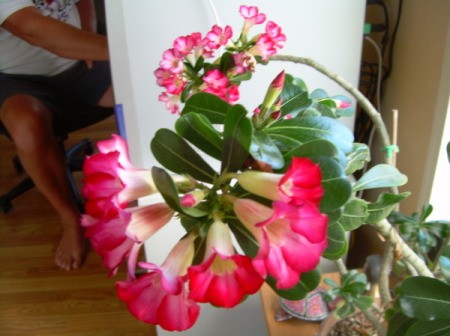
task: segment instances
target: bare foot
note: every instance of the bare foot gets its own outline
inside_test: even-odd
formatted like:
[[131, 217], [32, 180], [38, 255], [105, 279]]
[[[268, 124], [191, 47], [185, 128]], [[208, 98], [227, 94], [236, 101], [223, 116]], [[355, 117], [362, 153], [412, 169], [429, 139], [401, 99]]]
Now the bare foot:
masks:
[[79, 224], [68, 227], [64, 227], [61, 239], [55, 253], [55, 262], [58, 267], [62, 269], [67, 271], [80, 268], [82, 264], [84, 257], [86, 253], [86, 249], [83, 243], [81, 228]]

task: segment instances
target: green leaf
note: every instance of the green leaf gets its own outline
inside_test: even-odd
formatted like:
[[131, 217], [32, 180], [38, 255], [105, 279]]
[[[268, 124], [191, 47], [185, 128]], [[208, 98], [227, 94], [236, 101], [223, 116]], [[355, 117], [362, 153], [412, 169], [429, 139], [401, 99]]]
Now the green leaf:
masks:
[[321, 274], [318, 270], [314, 270], [306, 273], [302, 273], [299, 283], [293, 287], [287, 290], [281, 290], [276, 287], [276, 280], [272, 277], [267, 277], [265, 281], [280, 297], [290, 300], [300, 300], [304, 298], [309, 292], [315, 289], [320, 284]]
[[309, 97], [307, 92], [300, 87], [296, 85], [285, 83], [281, 95], [281, 99], [282, 103], [281, 108], [282, 116], [289, 114], [293, 117], [297, 116], [300, 112], [312, 105], [312, 101]]
[[379, 195], [377, 201], [374, 203], [369, 203], [367, 211], [368, 211], [368, 216], [366, 220], [367, 224], [376, 224], [388, 216], [398, 203], [400, 202], [410, 195], [410, 192], [403, 192], [405, 193], [397, 194], [383, 193]]
[[387, 335], [390, 336], [405, 336], [410, 326], [416, 322], [416, 319], [412, 319], [406, 316], [400, 311], [395, 313], [389, 321]]
[[367, 189], [379, 188], [390, 187], [395, 187], [403, 185], [408, 181], [406, 175], [400, 173], [397, 168], [387, 164], [380, 164], [373, 167], [368, 171], [357, 181], [353, 187], [354, 192]]
[[272, 140], [268, 135], [260, 131], [255, 131], [253, 135], [253, 139], [252, 143], [250, 147], [250, 152], [254, 159], [264, 162], [270, 165], [275, 170], [283, 168], [285, 165], [285, 163], [282, 155], [278, 148]]
[[344, 153], [347, 153], [351, 151], [353, 146], [353, 134], [346, 126], [334, 119], [325, 117], [304, 117], [289, 119], [284, 119], [272, 124], [266, 131], [275, 141], [280, 143], [283, 146], [291, 149], [308, 142], [317, 139], [327, 140], [334, 144], [338, 149]]
[[162, 128], [157, 131], [151, 142], [151, 150], [156, 159], [166, 168], [174, 173], [183, 174], [187, 174], [198, 180], [209, 183], [212, 183], [217, 174], [203, 159], [197, 152], [192, 149], [186, 141], [177, 134], [171, 130]]
[[223, 147], [223, 141], [218, 131], [213, 126], [206, 116], [196, 113], [187, 113], [177, 119], [175, 126], [177, 133], [201, 150], [216, 159], [220, 160], [221, 158]]
[[338, 158], [338, 152], [335, 146], [329, 141], [320, 139], [316, 139], [301, 145], [284, 154], [284, 157], [286, 161], [286, 165], [289, 165], [293, 157], [308, 157], [310, 158], [319, 156], [323, 156], [331, 158]]
[[341, 224], [345, 231], [351, 231], [356, 229], [365, 223], [366, 218], [368, 214], [367, 210], [368, 206], [366, 201], [358, 198], [354, 198], [345, 204], [343, 213], [339, 220], [340, 225]]
[[291, 74], [286, 73], [285, 78], [285, 85], [288, 84], [290, 84], [298, 86], [303, 91], [304, 91], [308, 92], [308, 88], [304, 80], [300, 78], [292, 76]]
[[364, 311], [370, 308], [372, 305], [374, 301], [372, 297], [366, 296], [360, 296], [355, 298], [354, 299], [354, 303], [356, 307], [362, 311]]
[[450, 320], [436, 320], [434, 321], [417, 321], [413, 323], [404, 335], [407, 336], [450, 336]]
[[252, 135], [252, 127], [251, 122], [247, 117], [247, 110], [241, 105], [238, 104], [231, 107], [228, 112], [224, 121], [224, 147], [222, 155], [222, 163], [221, 172], [235, 172], [241, 169], [243, 162], [248, 158]]
[[450, 285], [447, 284], [439, 280], [422, 276], [415, 276], [405, 279], [403, 282], [397, 289], [397, 293], [399, 297], [400, 306], [404, 314], [411, 318], [416, 318], [420, 320], [424, 320], [445, 319], [450, 320]]
[[347, 202], [351, 195], [351, 185], [341, 165], [335, 160], [324, 157], [319, 157], [317, 158], [312, 158], [313, 161], [319, 164], [322, 174], [322, 184], [325, 190], [325, 193], [321, 201], [320, 206], [321, 211], [327, 213], [339, 208]]
[[174, 183], [172, 179], [168, 173], [163, 169], [156, 167], [152, 167], [152, 177], [155, 184], [159, 192], [160, 192], [166, 203], [166, 204], [174, 210], [192, 217], [202, 217], [207, 215], [207, 213], [203, 211], [196, 208], [186, 208], [181, 206], [179, 197], [178, 192]]
[[181, 114], [182, 115], [192, 112], [200, 113], [204, 115], [210, 120], [212, 124], [223, 124], [227, 112], [231, 105], [226, 102], [217, 96], [216, 95], [202, 92], [193, 95], [187, 100]]
[[346, 240], [345, 231], [341, 224], [338, 221], [328, 226], [327, 231], [327, 236], [328, 244], [327, 248], [322, 256], [331, 260], [336, 260], [340, 258], [347, 253], [348, 248], [348, 244]]
[[347, 163], [345, 169], [346, 175], [350, 175], [359, 170], [363, 168], [366, 163], [370, 161], [370, 151], [369, 147], [365, 144], [358, 143], [354, 143], [352, 151], [347, 157]]
[[348, 302], [344, 302], [346, 303], [335, 310], [335, 314], [341, 319], [342, 319], [350, 315], [354, 312], [355, 309], [354, 309], [353, 305]]

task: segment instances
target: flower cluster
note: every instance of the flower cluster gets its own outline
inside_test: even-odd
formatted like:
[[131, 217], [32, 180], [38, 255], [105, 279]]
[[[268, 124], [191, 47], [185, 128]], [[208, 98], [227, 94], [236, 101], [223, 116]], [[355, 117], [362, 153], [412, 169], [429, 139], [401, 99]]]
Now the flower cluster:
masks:
[[[159, 67], [155, 72], [157, 79], [157, 84], [166, 90], [159, 95], [159, 100], [165, 102], [167, 109], [174, 113], [179, 112], [179, 103], [184, 101], [192, 94], [198, 92], [205, 92], [213, 94], [230, 103], [235, 103], [239, 98], [239, 82], [250, 77], [258, 60], [266, 61], [269, 56], [274, 55], [286, 39], [279, 26], [271, 21], [266, 22], [265, 31], [251, 38], [248, 35], [251, 28], [255, 25], [263, 24], [266, 20], [265, 14], [259, 12], [258, 8], [254, 6], [241, 6], [239, 11], [245, 22], [238, 40], [232, 41], [233, 32], [231, 26], [220, 27], [215, 24], [204, 37], [198, 32], [176, 38], [172, 47], [164, 52]], [[220, 57], [214, 61], [215, 53], [225, 48], [227, 57]], [[207, 59], [213, 59], [213, 62], [206, 62]]]
[[[183, 330], [189, 328], [195, 323], [200, 311], [199, 303], [210, 303], [218, 307], [231, 308], [239, 304], [248, 295], [256, 293], [266, 278], [270, 276], [276, 280], [278, 289], [287, 289], [297, 284], [302, 273], [315, 269], [327, 244], [326, 238], [327, 216], [320, 213], [318, 206], [323, 194], [320, 168], [308, 159], [295, 158], [285, 175], [255, 171], [220, 175], [220, 193], [217, 186], [207, 187], [182, 176], [174, 176], [173, 180], [179, 194], [181, 208], [177, 215], [181, 217], [195, 207], [202, 210], [214, 203], [202, 216], [202, 220], [187, 233], [174, 247], [161, 266], [138, 260], [137, 256], [142, 244], [175, 215], [176, 211], [164, 203], [127, 208], [127, 203], [140, 196], [157, 192], [150, 170], [133, 168], [128, 159], [128, 151], [122, 138], [114, 135], [111, 140], [105, 140], [98, 144], [100, 152], [87, 158], [84, 167], [85, 178], [83, 192], [89, 202], [81, 222], [86, 228], [86, 236], [90, 238], [94, 248], [101, 256], [105, 266], [113, 276], [119, 265], [126, 260], [128, 267], [128, 280], [118, 282], [117, 289], [119, 297], [126, 302], [131, 313], [141, 320], [171, 330]], [[238, 226], [235, 216], [257, 242], [258, 252], [253, 256], [238, 252], [232, 241], [233, 230]], [[252, 195], [267, 199], [264, 204], [249, 198], [240, 198], [228, 189], [233, 180]], [[146, 270], [144, 275], [136, 277], [136, 266]], [[199, 245], [204, 245], [202, 253], [195, 253]]]

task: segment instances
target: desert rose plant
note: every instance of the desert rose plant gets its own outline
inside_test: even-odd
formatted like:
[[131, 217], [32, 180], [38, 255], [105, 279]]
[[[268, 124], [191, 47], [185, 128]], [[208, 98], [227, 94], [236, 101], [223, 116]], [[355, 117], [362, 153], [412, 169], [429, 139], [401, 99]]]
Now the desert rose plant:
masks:
[[[448, 322], [448, 297], [441, 299], [437, 319], [416, 312], [414, 299], [409, 298], [411, 284], [401, 284], [398, 296], [393, 300], [389, 290], [382, 305], [361, 294], [367, 284], [364, 274], [348, 273], [341, 260], [348, 250], [345, 234], [363, 225], [372, 225], [397, 249], [420, 281], [450, 293], [448, 285], [434, 276], [424, 263], [398, 235], [386, 218], [400, 201], [407, 197], [409, 193], [397, 193], [395, 188], [406, 183], [407, 178], [388, 162], [373, 166], [354, 183], [349, 177], [364, 167], [370, 159], [370, 150], [365, 144], [355, 143], [352, 132], [337, 119], [351, 115], [355, 111], [347, 97], [329, 95], [322, 89], [310, 91], [301, 79], [282, 71], [261, 93], [261, 104], [248, 109], [239, 103], [241, 82], [250, 80], [258, 67], [279, 61], [307, 64], [335, 80], [354, 96], [378, 127], [387, 147], [389, 136], [377, 111], [354, 87], [312, 60], [277, 54], [287, 40], [281, 27], [270, 20], [254, 6], [241, 6], [239, 12], [243, 19], [242, 29], [235, 38], [231, 26], [220, 27], [215, 25], [204, 35], [198, 32], [176, 38], [172, 46], [163, 53], [160, 65], [154, 72], [158, 84], [162, 89], [159, 99], [177, 118], [173, 129], [159, 129], [151, 142], [151, 151], [162, 167], [136, 168], [130, 161], [126, 142], [118, 135], [98, 143], [98, 153], [85, 159], [83, 192], [86, 198], [86, 212], [82, 217], [82, 223], [95, 251], [101, 256], [110, 276], [114, 276], [120, 264], [127, 264], [128, 276], [117, 283], [117, 294], [137, 319], [170, 330], [180, 331], [192, 327], [200, 314], [201, 304], [209, 303], [217, 307], [232, 308], [260, 289], [265, 282], [284, 299], [299, 300], [318, 286], [321, 276], [318, 266], [321, 257], [336, 261], [342, 271], [345, 288], [333, 283], [329, 296], [342, 301], [336, 314], [343, 318], [356, 309], [363, 310], [374, 323], [379, 333], [401, 334], [394, 332], [399, 319], [407, 320], [411, 329], [422, 323]], [[165, 225], [182, 225], [186, 231], [161, 265], [142, 260], [139, 253], [145, 241]], [[392, 307], [392, 325], [372, 318], [372, 310]], [[161, 194], [163, 202], [131, 207], [130, 202], [155, 193]], [[375, 203], [358, 198], [358, 191], [377, 188], [383, 191]], [[420, 297], [427, 302], [433, 299], [436, 291], [432, 289]], [[252, 36], [251, 32], [254, 25], [261, 25], [263, 32]], [[220, 162], [217, 172], [210, 164], [213, 159]]]

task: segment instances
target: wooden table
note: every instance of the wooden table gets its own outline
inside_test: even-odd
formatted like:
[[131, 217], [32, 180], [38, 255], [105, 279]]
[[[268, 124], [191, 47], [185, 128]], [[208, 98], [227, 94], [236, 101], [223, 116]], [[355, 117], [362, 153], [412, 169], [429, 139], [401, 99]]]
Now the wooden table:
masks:
[[[275, 316], [280, 309], [279, 298], [273, 290], [266, 284], [264, 284], [260, 291], [261, 300], [269, 336], [313, 336], [317, 334], [320, 326], [320, 322], [314, 322], [306, 321], [294, 318], [284, 321], [276, 321]], [[329, 278], [339, 283], [339, 273], [328, 273], [323, 275], [323, 278]], [[321, 285], [323, 285], [322, 281]]]

